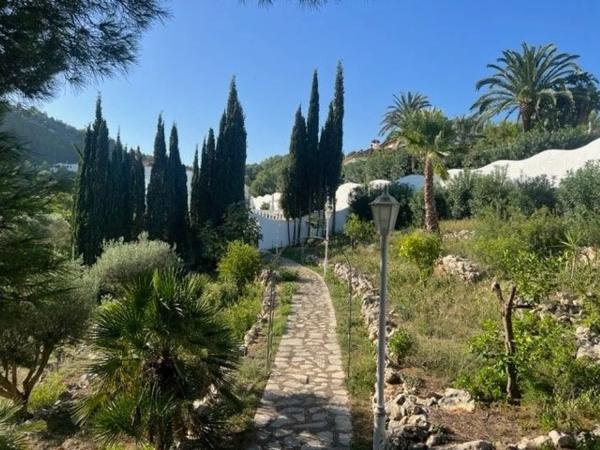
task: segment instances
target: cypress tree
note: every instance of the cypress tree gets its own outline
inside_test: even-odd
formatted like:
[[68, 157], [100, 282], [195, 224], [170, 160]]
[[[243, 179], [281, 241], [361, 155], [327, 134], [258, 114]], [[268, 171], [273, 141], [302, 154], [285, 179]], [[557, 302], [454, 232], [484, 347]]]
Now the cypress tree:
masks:
[[145, 198], [145, 171], [141, 152], [139, 146], [135, 152], [131, 151], [130, 154], [131, 159], [130, 172], [130, 177], [131, 181], [130, 185], [132, 212], [132, 223], [131, 238], [133, 239], [137, 238], [144, 228], [145, 212], [146, 207]]
[[164, 123], [161, 115], [159, 115], [154, 145], [153, 162], [147, 193], [147, 201], [146, 224], [150, 239], [167, 240], [166, 230], [167, 220], [167, 212], [171, 206], [165, 203], [168, 202], [167, 177], [167, 166], [168, 162], [167, 158], [164, 128]]
[[187, 178], [185, 166], [181, 162], [178, 141], [178, 133], [175, 123], [171, 130], [169, 144], [169, 152], [167, 174], [167, 189], [168, 195], [167, 206], [167, 242], [174, 244], [181, 254], [186, 247], [187, 242], [188, 212], [187, 185]]
[[111, 181], [109, 177], [109, 134], [106, 122], [102, 117], [101, 100], [102, 99], [98, 98], [96, 108], [96, 120], [94, 124], [93, 130], [95, 141], [94, 194], [95, 199], [94, 204], [94, 218], [95, 226], [99, 242], [99, 246], [95, 256], [99, 255], [101, 251], [102, 242], [106, 239], [110, 237], [111, 221], [111, 210], [109, 206], [110, 198], [109, 186]]
[[132, 239], [133, 222], [133, 210], [131, 190], [131, 170], [132, 158], [126, 147], [124, 148], [122, 154], [122, 163], [120, 169], [120, 179], [121, 203], [123, 211], [121, 217], [122, 221], [121, 226], [121, 236], [123, 236], [124, 240], [129, 241]]
[[[200, 188], [200, 172], [198, 154], [198, 146], [196, 146], [192, 168], [191, 192], [190, 195], [190, 228], [194, 236], [199, 228], [200, 223], [199, 218], [200, 205], [201, 199], [199, 190]], [[203, 140], [202, 153], [204, 154], [206, 147], [206, 140]]]
[[[227, 117], [226, 112], [223, 112], [219, 126], [219, 133], [216, 142], [214, 160], [214, 164], [211, 168], [211, 174], [209, 188], [210, 217], [214, 225], [220, 225], [223, 220], [223, 216], [230, 197], [227, 191], [231, 186], [227, 183], [228, 179], [227, 174], [230, 167], [230, 157], [228, 141], [227, 124]], [[203, 160], [202, 166], [205, 164]]]
[[229, 205], [245, 201], [245, 171], [247, 151], [247, 135], [245, 127], [245, 119], [242, 107], [239, 101], [235, 78], [232, 78], [226, 112], [227, 116], [227, 142], [230, 165], [229, 170], [228, 177], [230, 189], [227, 190], [228, 194], [228, 198], [226, 198], [226, 205]]
[[216, 174], [218, 171], [217, 152], [214, 131], [210, 127], [205, 146], [203, 145], [201, 156], [201, 163], [199, 175], [199, 179], [198, 196], [199, 200], [198, 217], [199, 225], [211, 220], [214, 225], [222, 215], [216, 216], [214, 212], [220, 199], [219, 194], [216, 187], [218, 182]]
[[106, 227], [106, 234], [105, 238], [110, 239], [116, 239], [123, 236], [122, 226], [123, 226], [125, 212], [123, 203], [122, 180], [123, 149], [119, 133], [117, 136], [116, 143], [111, 154], [109, 165], [109, 176], [110, 182], [107, 189], [108, 193], [108, 202], [110, 214], [110, 220], [107, 220]]
[[306, 124], [307, 132], [307, 155], [306, 172], [305, 176], [308, 183], [307, 189], [308, 205], [308, 211], [309, 213], [320, 204], [318, 200], [320, 192], [320, 187], [322, 183], [320, 171], [318, 169], [322, 161], [319, 157], [319, 103], [318, 80], [317, 70], [314, 70]]
[[74, 257], [82, 257], [85, 264], [89, 265], [93, 263], [99, 247], [93, 224], [94, 201], [93, 184], [95, 154], [94, 147], [94, 142], [92, 129], [88, 126], [86, 130], [83, 152], [80, 155], [73, 214], [73, 251]]

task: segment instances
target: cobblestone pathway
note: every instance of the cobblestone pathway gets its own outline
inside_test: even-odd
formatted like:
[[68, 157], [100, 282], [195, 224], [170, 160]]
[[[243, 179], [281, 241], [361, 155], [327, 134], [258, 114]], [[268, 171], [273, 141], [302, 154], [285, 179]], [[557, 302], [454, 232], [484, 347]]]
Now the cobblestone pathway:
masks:
[[349, 449], [351, 437], [351, 420], [348, 395], [345, 386], [340, 350], [335, 333], [336, 321], [333, 307], [326, 284], [316, 273], [289, 261], [284, 260], [283, 264], [298, 271], [300, 276], [293, 300], [286, 333], [283, 335], [263, 397], [254, 419], [255, 442], [249, 449], [310, 449], [314, 448]]

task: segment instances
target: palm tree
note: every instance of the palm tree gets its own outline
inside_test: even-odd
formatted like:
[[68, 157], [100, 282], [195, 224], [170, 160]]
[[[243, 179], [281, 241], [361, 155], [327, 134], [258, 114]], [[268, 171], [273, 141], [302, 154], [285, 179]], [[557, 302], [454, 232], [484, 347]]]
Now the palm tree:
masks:
[[[403, 124], [408, 116], [414, 113], [431, 107], [428, 97], [418, 92], [409, 91], [406, 93], [401, 93], [400, 96], [394, 95], [394, 101], [388, 108], [382, 120], [380, 134], [389, 136], [384, 142], [384, 147], [391, 146], [396, 150], [405, 144], [403, 139], [392, 141], [389, 138], [392, 134], [399, 138], [399, 132]], [[411, 168], [411, 172], [414, 173], [416, 169], [415, 159], [411, 156], [410, 160]]]
[[495, 64], [488, 64], [487, 67], [496, 71], [492, 76], [479, 80], [476, 85], [477, 91], [486, 86], [489, 90], [477, 100], [472, 107], [486, 118], [505, 112], [509, 116], [517, 110], [524, 130], [528, 131], [536, 124], [541, 106], [546, 102], [555, 103], [559, 96], [570, 97], [570, 92], [565, 86], [569, 77], [580, 70], [575, 61], [579, 56], [566, 53], [560, 53], [554, 44], [549, 44], [538, 46], [533, 46], [523, 43], [521, 52], [513, 50], [505, 50]]
[[453, 124], [439, 109], [421, 109], [406, 115], [395, 128], [391, 127], [386, 141], [396, 145], [400, 142], [405, 143], [411, 153], [424, 162], [424, 188], [425, 222], [427, 231], [434, 232], [439, 232], [438, 216], [435, 209], [434, 188], [433, 176], [435, 171], [444, 178], [447, 173], [442, 159], [448, 155], [446, 151], [449, 147], [453, 134]]
[[25, 436], [20, 432], [18, 430], [15, 424], [15, 418], [21, 410], [19, 406], [12, 406], [10, 403], [1, 401], [0, 404], [0, 449], [5, 450], [22, 450], [26, 448]]
[[121, 297], [107, 303], [101, 307], [92, 332], [92, 344], [98, 356], [97, 361], [90, 369], [93, 381], [92, 393], [79, 405], [77, 413], [80, 421], [88, 421], [99, 439], [107, 443], [113, 443], [123, 436], [133, 437], [137, 442], [148, 442], [158, 450], [164, 450], [192, 435], [200, 448], [212, 448], [219, 423], [220, 400], [232, 397], [229, 388], [229, 374], [235, 365], [239, 350], [229, 330], [223, 325], [215, 307], [201, 299], [204, 282], [197, 276], [182, 276], [175, 271], [157, 272], [146, 274], [127, 287]]

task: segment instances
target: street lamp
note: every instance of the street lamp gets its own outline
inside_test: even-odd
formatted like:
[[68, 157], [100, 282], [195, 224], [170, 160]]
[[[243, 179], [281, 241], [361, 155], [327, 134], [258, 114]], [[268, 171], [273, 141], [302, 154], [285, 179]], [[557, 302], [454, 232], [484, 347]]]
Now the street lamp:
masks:
[[331, 204], [328, 200], [325, 210], [326, 227], [325, 248], [325, 252], [323, 266], [323, 274], [324, 278], [326, 277], [328, 261], [328, 257], [329, 235], [329, 227], [330, 221], [332, 214], [332, 209]]
[[380, 298], [378, 324], [377, 367], [376, 398], [377, 401], [374, 420], [373, 449], [378, 450], [385, 448], [385, 422], [384, 383], [384, 375], [386, 340], [386, 327], [385, 329], [386, 315], [387, 275], [387, 256], [388, 240], [389, 236], [394, 229], [399, 209], [399, 204], [394, 197], [390, 196], [386, 187], [385, 191], [380, 195], [370, 204], [376, 229], [380, 235], [381, 258], [380, 273]]

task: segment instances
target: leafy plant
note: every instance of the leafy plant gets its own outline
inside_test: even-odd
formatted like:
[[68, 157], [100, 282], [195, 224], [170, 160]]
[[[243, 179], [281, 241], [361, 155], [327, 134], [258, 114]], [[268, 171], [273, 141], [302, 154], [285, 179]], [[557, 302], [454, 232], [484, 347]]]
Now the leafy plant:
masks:
[[432, 272], [434, 263], [440, 255], [442, 247], [440, 238], [438, 235], [418, 230], [402, 236], [399, 241], [399, 252], [402, 257], [407, 259], [416, 265], [424, 276]]
[[234, 283], [240, 291], [246, 283], [254, 280], [260, 271], [262, 263], [259, 251], [253, 246], [241, 241], [232, 241], [228, 246], [225, 254], [218, 264], [218, 271], [220, 279]]
[[95, 320], [91, 340], [93, 350], [99, 355], [90, 370], [93, 380], [88, 396], [78, 407], [77, 414], [80, 420], [88, 423], [99, 440], [108, 444], [115, 443], [124, 435], [136, 440], [149, 442], [158, 450], [165, 450], [192, 434], [199, 448], [210, 448], [216, 438], [222, 412], [220, 400], [230, 397], [229, 375], [238, 358], [237, 342], [223, 323], [216, 307], [201, 299], [203, 283], [196, 276], [182, 276], [173, 270], [143, 274], [137, 280], [130, 283], [120, 296], [102, 305]]
[[389, 338], [388, 346], [392, 354], [396, 359], [396, 360], [400, 365], [405, 359], [405, 358], [414, 352], [416, 348], [416, 338], [404, 328], [397, 328]]
[[19, 410], [19, 408], [10, 404], [10, 403], [4, 401], [0, 401], [0, 449], [5, 450], [24, 450], [26, 442], [23, 434], [17, 430], [15, 417]]
[[344, 232], [350, 239], [352, 248], [355, 248], [357, 243], [362, 243], [366, 244], [372, 242], [375, 237], [375, 227], [372, 221], [361, 220], [357, 215], [351, 214], [347, 220], [344, 228]]

